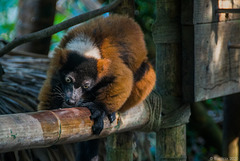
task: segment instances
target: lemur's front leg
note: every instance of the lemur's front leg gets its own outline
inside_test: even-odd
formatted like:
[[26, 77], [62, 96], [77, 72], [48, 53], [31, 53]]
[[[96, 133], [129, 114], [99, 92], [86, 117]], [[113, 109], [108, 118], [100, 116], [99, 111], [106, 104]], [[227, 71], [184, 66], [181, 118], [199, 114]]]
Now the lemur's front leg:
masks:
[[103, 120], [105, 116], [106, 115], [107, 115], [110, 122], [111, 123], [115, 120], [116, 116], [115, 117], [115, 112], [110, 114], [107, 114], [107, 113], [104, 109], [103, 105], [99, 103], [89, 102], [84, 102], [86, 103], [82, 103], [78, 106], [86, 107], [90, 110], [91, 114], [90, 119], [94, 120], [94, 124], [92, 128], [93, 132], [93, 134], [95, 134], [99, 135], [101, 132], [104, 126], [104, 124]]

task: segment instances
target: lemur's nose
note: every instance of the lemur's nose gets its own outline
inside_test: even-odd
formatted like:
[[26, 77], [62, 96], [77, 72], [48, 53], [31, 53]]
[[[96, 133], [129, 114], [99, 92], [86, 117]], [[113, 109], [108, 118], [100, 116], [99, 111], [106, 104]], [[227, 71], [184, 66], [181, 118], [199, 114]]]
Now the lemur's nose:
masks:
[[70, 105], [74, 105], [76, 103], [73, 99], [67, 98], [66, 101], [67, 104]]

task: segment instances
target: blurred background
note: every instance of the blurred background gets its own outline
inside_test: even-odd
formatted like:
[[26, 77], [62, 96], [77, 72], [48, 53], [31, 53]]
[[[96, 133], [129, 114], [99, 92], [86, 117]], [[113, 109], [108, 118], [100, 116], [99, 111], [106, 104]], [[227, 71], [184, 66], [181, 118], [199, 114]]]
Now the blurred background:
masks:
[[[104, 0], [58, 0], [48, 4], [47, 1], [42, 0], [41, 6], [36, 6], [40, 4], [32, 0], [0, 0], [0, 39], [8, 41], [12, 40], [17, 36], [38, 30], [48, 26], [41, 26], [40, 21], [46, 21], [46, 19], [35, 16], [28, 19], [29, 14], [40, 15], [51, 11], [53, 15], [52, 18], [47, 18], [50, 24], [57, 24], [65, 20], [75, 16], [101, 7], [108, 3]], [[212, 99], [202, 102], [192, 104], [192, 113], [190, 122], [187, 126], [187, 150], [188, 160], [193, 161], [198, 161], [207, 160], [212, 156], [217, 155], [221, 155], [222, 147], [222, 134], [223, 112], [223, 98], [215, 98], [217, 99]], [[156, 0], [135, 0], [135, 19], [141, 26], [144, 33], [147, 46], [149, 53], [149, 58], [154, 66], [155, 63], [155, 46], [152, 37], [151, 28], [155, 19]], [[150, 161], [154, 160], [155, 148], [155, 133], [137, 133], [135, 139], [135, 151], [134, 155], [136, 160]], [[46, 54], [50, 53], [56, 46], [66, 31], [61, 31], [48, 39], [50, 45], [46, 47], [38, 47], [34, 45], [30, 45], [28, 51], [36, 53], [43, 52]], [[45, 10], [46, 7], [50, 7], [54, 9]], [[21, 48], [28, 48], [26, 45]], [[36, 23], [32, 26], [31, 22]], [[45, 44], [47, 40], [43, 40]], [[34, 50], [39, 48], [39, 51]], [[5, 108], [2, 105], [0, 108]], [[38, 7], [38, 10], [34, 9]], [[104, 14], [106, 17], [108, 14]], [[32, 47], [36, 49], [30, 49]]]

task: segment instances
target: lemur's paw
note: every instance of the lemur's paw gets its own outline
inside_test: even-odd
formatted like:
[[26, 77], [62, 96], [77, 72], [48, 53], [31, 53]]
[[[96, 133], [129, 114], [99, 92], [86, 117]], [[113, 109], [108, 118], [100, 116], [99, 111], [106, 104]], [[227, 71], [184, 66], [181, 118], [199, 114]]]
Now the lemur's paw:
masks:
[[94, 120], [94, 125], [92, 127], [93, 134], [99, 135], [101, 132], [104, 126], [104, 124], [103, 120], [106, 114], [104, 110], [99, 107], [99, 105], [98, 105], [93, 102], [85, 102], [87, 103], [83, 103], [79, 106], [87, 107], [90, 110], [91, 114], [90, 119], [93, 120]]
[[107, 115], [110, 122], [111, 124], [116, 118], [116, 113], [114, 112], [112, 113]]

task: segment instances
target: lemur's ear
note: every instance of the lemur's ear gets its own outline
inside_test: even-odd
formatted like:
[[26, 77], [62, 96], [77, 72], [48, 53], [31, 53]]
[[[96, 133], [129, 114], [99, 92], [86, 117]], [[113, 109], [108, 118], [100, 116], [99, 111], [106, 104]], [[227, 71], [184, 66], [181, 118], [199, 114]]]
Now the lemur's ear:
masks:
[[54, 54], [52, 59], [51, 60], [51, 66], [54, 66], [56, 68], [60, 68], [65, 64], [67, 60], [68, 50], [57, 48], [54, 50]]
[[106, 73], [108, 73], [111, 62], [109, 59], [103, 58], [105, 59], [98, 59], [97, 62], [97, 67], [98, 75], [98, 79], [100, 79], [104, 76], [108, 74]]
[[57, 48], [54, 50], [54, 54], [52, 58], [51, 59], [50, 66], [48, 67], [50, 67], [48, 72], [52, 74], [54, 74], [66, 63], [67, 59], [67, 57], [68, 51], [63, 49]]

